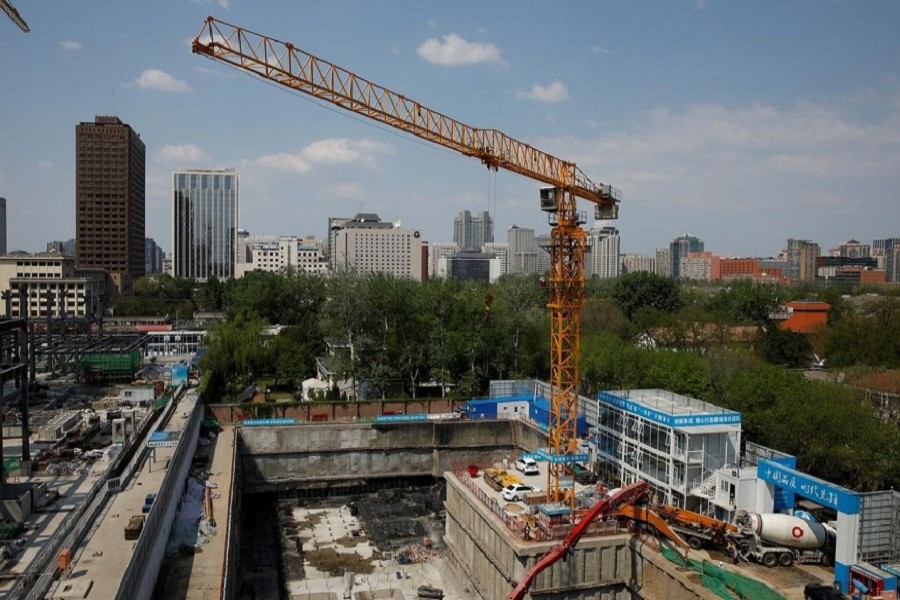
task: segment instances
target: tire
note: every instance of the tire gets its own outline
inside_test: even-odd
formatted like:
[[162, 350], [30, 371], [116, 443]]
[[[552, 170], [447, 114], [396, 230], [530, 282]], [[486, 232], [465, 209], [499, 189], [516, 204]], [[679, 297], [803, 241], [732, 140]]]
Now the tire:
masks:
[[787, 552], [778, 555], [777, 561], [779, 565], [783, 567], [788, 568], [792, 567], [794, 563], [794, 554]]
[[704, 544], [700, 538], [694, 536], [690, 536], [687, 541], [692, 550], [700, 550]]
[[764, 554], [761, 561], [763, 565], [768, 568], [774, 568], [778, 563], [778, 555], [771, 552], [769, 552]]

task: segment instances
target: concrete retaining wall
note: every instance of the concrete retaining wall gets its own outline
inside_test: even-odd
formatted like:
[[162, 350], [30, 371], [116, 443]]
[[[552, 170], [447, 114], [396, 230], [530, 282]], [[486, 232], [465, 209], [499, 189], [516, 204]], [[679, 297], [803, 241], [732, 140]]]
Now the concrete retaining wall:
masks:
[[[557, 562], [538, 575], [529, 590], [532, 599], [626, 600], [716, 600], [716, 596], [703, 589], [698, 577], [671, 564], [656, 550], [646, 546], [632, 536], [619, 534], [601, 537], [582, 538], [564, 562]], [[483, 506], [467, 487], [452, 475], [447, 477], [447, 515], [445, 539], [449, 552], [450, 563], [460, 576], [468, 580], [483, 598], [504, 598], [535, 564], [556, 542], [526, 544], [509, 532], [499, 518]]]
[[270, 427], [245, 427], [241, 429], [243, 487], [245, 491], [259, 491], [276, 487], [295, 487], [309, 481], [319, 481], [431, 475], [438, 478], [455, 464], [494, 464], [516, 451], [513, 439], [523, 437], [521, 430], [514, 436], [513, 429], [522, 429], [523, 423], [511, 421], [484, 421], [456, 422], [393, 423], [389, 424], [318, 423], [314, 425]]

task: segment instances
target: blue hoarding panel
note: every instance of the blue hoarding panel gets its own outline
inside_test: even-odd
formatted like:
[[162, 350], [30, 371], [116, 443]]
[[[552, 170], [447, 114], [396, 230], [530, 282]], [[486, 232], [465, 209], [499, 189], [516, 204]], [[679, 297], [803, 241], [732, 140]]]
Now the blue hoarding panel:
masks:
[[860, 499], [859, 494], [837, 485], [813, 477], [781, 464], [765, 459], [759, 459], [757, 467], [757, 475], [759, 479], [805, 498], [812, 500], [822, 505], [839, 511], [845, 514], [858, 514], [860, 509]]

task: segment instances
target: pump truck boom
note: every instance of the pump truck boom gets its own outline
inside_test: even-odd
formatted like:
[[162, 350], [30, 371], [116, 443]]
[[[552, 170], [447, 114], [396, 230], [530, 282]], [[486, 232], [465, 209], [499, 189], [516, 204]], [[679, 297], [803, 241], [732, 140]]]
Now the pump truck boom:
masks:
[[596, 183], [587, 178], [573, 162], [564, 161], [494, 129], [482, 129], [469, 126], [296, 47], [224, 22], [209, 16], [192, 44], [193, 52], [230, 65], [264, 79], [315, 97], [439, 145], [476, 158], [492, 170], [506, 169], [552, 187], [541, 190], [541, 209], [548, 212], [551, 225], [549, 297], [548, 307], [551, 311], [551, 374], [548, 494], [549, 500], [566, 503], [575, 510], [574, 488], [561, 484], [570, 465], [579, 459], [577, 434], [580, 343], [580, 315], [584, 300], [584, 256], [586, 235], [581, 226], [587, 218], [577, 210], [576, 199], [581, 198], [595, 204], [595, 218], [616, 219], [620, 193], [610, 185]]

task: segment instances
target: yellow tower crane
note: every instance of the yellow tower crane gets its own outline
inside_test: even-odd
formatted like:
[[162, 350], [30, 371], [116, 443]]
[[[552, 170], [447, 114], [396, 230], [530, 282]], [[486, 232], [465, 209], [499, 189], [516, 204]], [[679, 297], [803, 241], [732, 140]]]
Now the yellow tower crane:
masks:
[[482, 129], [469, 126], [298, 48], [294, 44], [280, 41], [224, 22], [209, 16], [192, 44], [193, 52], [228, 64], [262, 78], [310, 95], [465, 155], [475, 157], [492, 170], [503, 168], [551, 186], [540, 191], [541, 209], [548, 212], [551, 225], [549, 292], [548, 307], [551, 311], [551, 403], [547, 457], [550, 465], [547, 488], [549, 500], [574, 505], [573, 487], [567, 482], [567, 465], [579, 459], [576, 429], [578, 413], [580, 314], [584, 301], [584, 255], [586, 235], [581, 226], [586, 220], [585, 214], [577, 211], [576, 198], [593, 202], [597, 219], [616, 219], [618, 214], [619, 192], [611, 186], [592, 182], [571, 162], [564, 161], [493, 129]]

